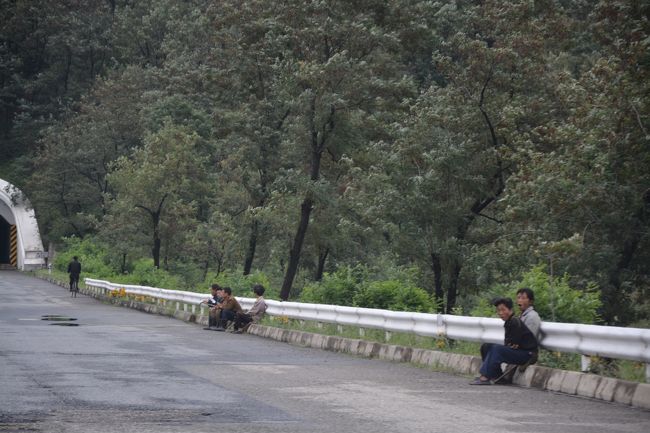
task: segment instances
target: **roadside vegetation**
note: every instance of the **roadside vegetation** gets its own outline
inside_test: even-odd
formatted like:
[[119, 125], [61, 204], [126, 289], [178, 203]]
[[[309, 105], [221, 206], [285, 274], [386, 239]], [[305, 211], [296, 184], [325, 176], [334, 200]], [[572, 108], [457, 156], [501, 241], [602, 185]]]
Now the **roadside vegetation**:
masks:
[[521, 284], [534, 288], [543, 320], [643, 327], [650, 326], [650, 25], [650, 2], [634, 0], [570, 1], [291, 0], [276, 2], [257, 0], [114, 0], [108, 1], [28, 0], [0, 2], [0, 176], [23, 191], [33, 206], [46, 247], [50, 245], [55, 272], [63, 271], [71, 255], [80, 256], [86, 276], [119, 282], [204, 292], [213, 281], [231, 287], [236, 295], [247, 295], [253, 283], [264, 284], [269, 298], [450, 314], [492, 315], [489, 299], [512, 294]]
[[[306, 286], [296, 301], [405, 311], [436, 312], [435, 298], [413, 285], [415, 269], [398, 269], [380, 274], [390, 279], [373, 280], [373, 276], [380, 275], [362, 266], [341, 269], [333, 274], [325, 274], [322, 282]], [[57, 255], [51, 271], [43, 270], [36, 272], [41, 276], [49, 276], [61, 281], [67, 281], [66, 265], [75, 254], [84, 265], [83, 276], [113, 282], [209, 293], [209, 285], [214, 282], [229, 286], [237, 296], [250, 297], [250, 289], [256, 282], [271, 288], [266, 298], [279, 300], [279, 291], [273, 288], [272, 281], [260, 272], [248, 276], [221, 274], [189, 287], [179, 278], [163, 270], [146, 265], [141, 267], [134, 266], [131, 272], [117, 274], [110, 266], [109, 254], [87, 239], [82, 240], [73, 238], [66, 241], [67, 248]], [[536, 308], [544, 320], [571, 323], [599, 323], [600, 297], [597, 289], [581, 290], [570, 288], [568, 275], [551, 277], [546, 271], [546, 265], [537, 265], [523, 275], [521, 279], [506, 285], [495, 285], [484, 292], [487, 297], [475, 297], [461, 300], [466, 310], [459, 306], [451, 313], [481, 317], [494, 317], [494, 309], [489, 303], [489, 296], [509, 296], [514, 299], [517, 288], [530, 287], [536, 294]], [[388, 333], [378, 330], [289, 319], [285, 317], [265, 317], [262, 324], [283, 328], [405, 346], [472, 355], [478, 355], [480, 344], [404, 333]], [[591, 357], [591, 372], [605, 376], [640, 382], [645, 382], [645, 363]], [[538, 365], [575, 371], [580, 371], [580, 355], [541, 350]], [[126, 293], [114, 292], [115, 299], [132, 299]], [[133, 299], [141, 302], [156, 302], [152, 299]]]

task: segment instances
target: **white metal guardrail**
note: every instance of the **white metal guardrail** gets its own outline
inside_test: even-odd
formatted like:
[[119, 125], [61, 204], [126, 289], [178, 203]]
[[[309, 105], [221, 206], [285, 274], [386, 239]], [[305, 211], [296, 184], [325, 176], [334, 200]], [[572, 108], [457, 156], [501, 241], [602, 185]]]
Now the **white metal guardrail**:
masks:
[[[504, 334], [503, 323], [501, 319], [434, 314], [402, 312], [364, 308], [267, 300], [268, 307], [267, 314], [274, 316], [283, 316], [295, 319], [354, 326], [361, 328], [379, 329], [388, 332], [412, 333], [423, 336], [442, 337], [465, 341], [496, 343], [503, 342]], [[547, 350], [579, 354], [583, 356], [582, 370], [588, 370], [589, 356], [597, 356], [641, 362], [646, 364], [646, 378], [650, 380], [650, 329], [630, 328], [549, 322], [542, 322], [541, 327], [542, 336], [541, 346]], [[176, 308], [187, 310], [188, 304], [193, 310], [209, 295], [196, 293], [132, 285], [116, 284], [101, 280], [85, 279], [86, 285], [90, 290], [108, 292], [123, 289], [130, 294], [146, 296], [177, 303]], [[254, 299], [237, 297], [243, 308], [249, 308], [253, 305]]]

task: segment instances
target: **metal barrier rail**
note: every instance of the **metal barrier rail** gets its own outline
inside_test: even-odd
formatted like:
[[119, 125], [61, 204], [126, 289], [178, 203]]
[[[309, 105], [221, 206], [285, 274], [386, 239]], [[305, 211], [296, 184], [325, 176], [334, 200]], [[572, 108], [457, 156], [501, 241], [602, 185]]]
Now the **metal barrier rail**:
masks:
[[[283, 316], [289, 318], [383, 330], [387, 332], [413, 333], [417, 335], [487, 343], [502, 343], [504, 336], [503, 323], [501, 319], [434, 314], [402, 312], [354, 307], [266, 300], [268, 305], [267, 314], [274, 316]], [[579, 354], [583, 356], [582, 367], [584, 371], [588, 370], [590, 356], [597, 356], [642, 362], [646, 364], [646, 377], [650, 380], [650, 329], [630, 328], [549, 322], [542, 322], [541, 329], [542, 337], [539, 345], [548, 350]], [[123, 288], [127, 293], [151, 297], [196, 306], [209, 295], [191, 292], [179, 291], [140, 286], [117, 284], [99, 280], [85, 279], [86, 285], [93, 290], [115, 291]], [[255, 299], [236, 297], [243, 308], [251, 308]]]

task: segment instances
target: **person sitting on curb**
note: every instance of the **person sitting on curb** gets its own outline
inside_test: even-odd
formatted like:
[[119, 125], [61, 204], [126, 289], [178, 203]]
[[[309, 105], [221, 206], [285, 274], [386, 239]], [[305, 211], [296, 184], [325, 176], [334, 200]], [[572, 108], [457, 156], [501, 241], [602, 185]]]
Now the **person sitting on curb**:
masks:
[[[539, 343], [541, 336], [540, 330], [541, 324], [541, 320], [539, 314], [535, 311], [533, 306], [534, 298], [534, 293], [532, 289], [525, 287], [517, 290], [517, 304], [520, 310], [520, 319], [533, 334]], [[511, 384], [514, 377], [516, 365], [508, 365], [504, 375], [495, 383], [502, 384]], [[480, 348], [482, 360], [484, 360], [488, 352], [493, 343], [483, 343]], [[534, 364], [537, 360], [537, 351], [535, 354], [526, 364], [519, 366], [520, 371], [524, 371], [525, 367], [530, 364]]]
[[203, 328], [205, 330], [213, 330], [217, 327], [218, 321], [220, 317], [220, 309], [217, 308], [217, 305], [222, 302], [223, 298], [222, 290], [220, 286], [216, 283], [211, 285], [211, 297], [201, 301], [201, 304], [205, 304], [209, 307], [209, 311], [208, 326]]
[[243, 311], [238, 301], [232, 295], [232, 291], [230, 287], [225, 287], [222, 289], [223, 293], [223, 298], [222, 303], [218, 304], [216, 308], [220, 308], [221, 312], [220, 315], [220, 319], [217, 324], [217, 327], [213, 330], [220, 331], [225, 331], [228, 321], [232, 321], [235, 320], [236, 314]]
[[257, 298], [255, 302], [248, 312], [241, 312], [236, 314], [234, 325], [234, 333], [241, 333], [243, 328], [245, 328], [248, 324], [259, 322], [267, 309], [267, 305], [263, 297], [265, 289], [261, 284], [255, 284], [252, 289]]
[[505, 334], [504, 345], [496, 344], [491, 345], [488, 349], [480, 369], [480, 376], [475, 379], [470, 385], [490, 385], [492, 380], [495, 380], [503, 375], [501, 368], [501, 363], [518, 364], [516, 365], [526, 364], [538, 350], [538, 344], [534, 335], [519, 318], [515, 317], [513, 310], [513, 303], [511, 298], [499, 298], [492, 303], [496, 308], [497, 315], [504, 321]]
[[541, 325], [541, 320], [539, 315], [533, 306], [534, 300], [535, 299], [533, 290], [529, 288], [525, 287], [519, 289], [516, 294], [517, 303], [521, 311], [520, 318], [526, 326], [533, 334], [538, 342], [541, 340], [541, 333], [540, 329]]

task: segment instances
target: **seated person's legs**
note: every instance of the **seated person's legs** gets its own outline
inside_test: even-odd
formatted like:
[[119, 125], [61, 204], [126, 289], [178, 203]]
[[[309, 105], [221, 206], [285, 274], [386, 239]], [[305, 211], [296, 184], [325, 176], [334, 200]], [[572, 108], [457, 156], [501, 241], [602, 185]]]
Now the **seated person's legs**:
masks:
[[235, 318], [234, 327], [235, 331], [240, 329], [253, 320], [251, 316], [249, 314], [245, 313], [237, 313]]
[[221, 313], [221, 319], [219, 325], [220, 328], [225, 328], [227, 324], [228, 321], [235, 320], [235, 312], [231, 310], [222, 310]]
[[208, 325], [205, 329], [209, 329], [214, 328], [218, 326], [219, 318], [220, 320], [221, 309], [217, 308], [210, 308], [209, 311], [209, 316]]
[[525, 350], [515, 349], [506, 346], [494, 344], [490, 349], [480, 369], [480, 373], [484, 376], [490, 379], [495, 379], [502, 375], [501, 363], [516, 364], [525, 364], [531, 357], [531, 353]]
[[480, 351], [482, 360], [484, 361], [490, 349], [494, 344], [492, 343], [483, 343], [480, 347]]

